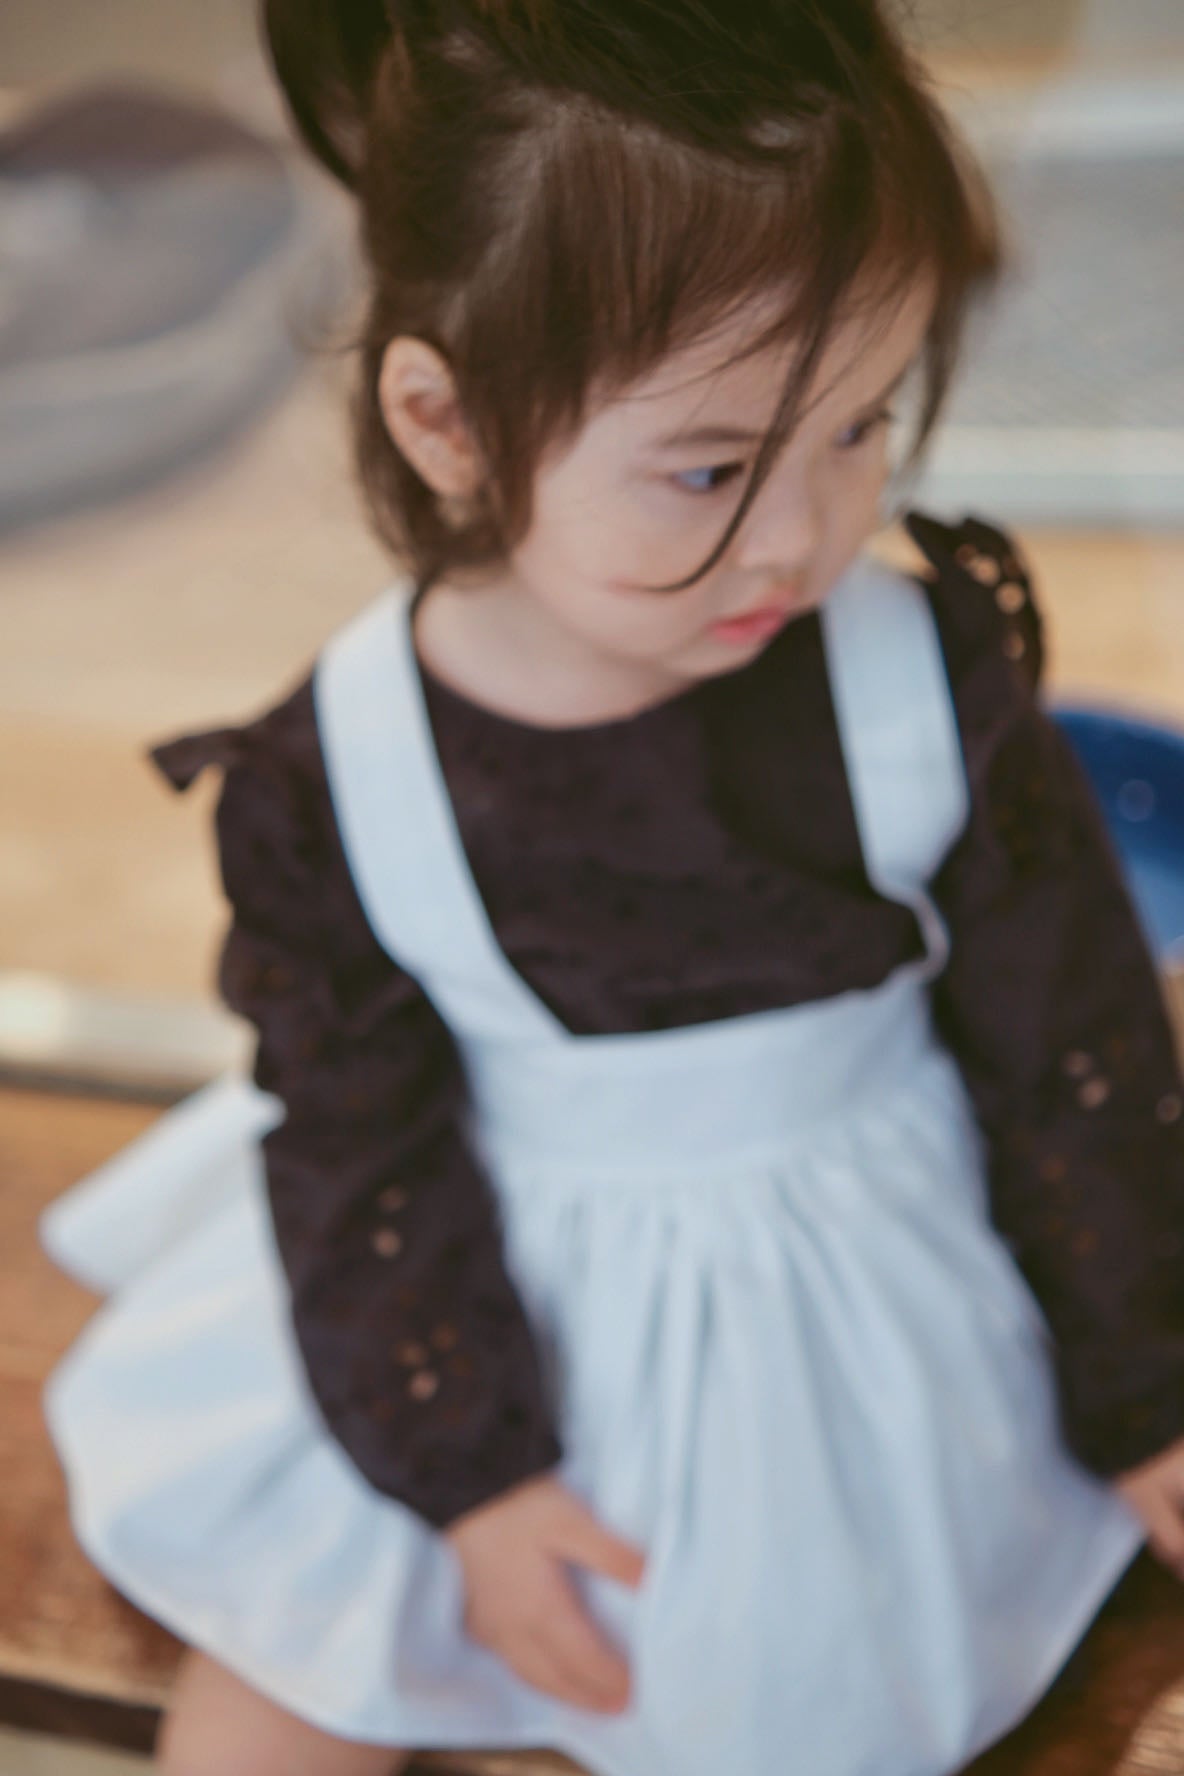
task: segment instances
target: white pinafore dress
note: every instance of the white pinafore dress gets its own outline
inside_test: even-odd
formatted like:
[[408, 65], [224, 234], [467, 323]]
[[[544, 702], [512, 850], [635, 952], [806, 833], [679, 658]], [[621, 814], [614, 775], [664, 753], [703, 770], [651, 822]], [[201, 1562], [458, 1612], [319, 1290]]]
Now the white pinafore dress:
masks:
[[918, 913], [928, 952], [874, 990], [662, 1034], [573, 1037], [537, 999], [499, 950], [468, 868], [433, 743], [414, 657], [408, 588], [397, 585], [329, 643], [315, 673], [318, 721], [338, 819], [363, 903], [379, 939], [421, 982], [459, 1040], [471, 1083], [472, 1130], [500, 1204], [506, 1253], [553, 1389], [565, 1480], [610, 1527], [648, 1551], [640, 1590], [582, 1571], [574, 1579], [588, 1608], [629, 1657], [635, 1697], [623, 1716], [584, 1711], [535, 1690], [464, 1633], [462, 1573], [447, 1540], [363, 1480], [322, 1425], [306, 1390], [266, 1207], [257, 1140], [283, 1111], [245, 1082], [224, 1081], [182, 1106], [47, 1215], [44, 1237], [55, 1258], [110, 1297], [51, 1379], [47, 1405], [81, 1543], [116, 1587], [296, 1715], [350, 1739], [407, 1747], [555, 1747], [600, 1776], [948, 1776], [1032, 1708], [1141, 1544], [1143, 1528], [1115, 1492], [1076, 1464], [1059, 1442], [1046, 1322], [988, 1216], [980, 1143], [956, 1069], [931, 1032], [927, 986], [946, 958], [945, 932], [923, 888], [965, 821], [965, 779], [941, 651], [924, 594], [907, 580], [864, 561], [836, 587], [823, 613], [829, 670], [869, 874]]

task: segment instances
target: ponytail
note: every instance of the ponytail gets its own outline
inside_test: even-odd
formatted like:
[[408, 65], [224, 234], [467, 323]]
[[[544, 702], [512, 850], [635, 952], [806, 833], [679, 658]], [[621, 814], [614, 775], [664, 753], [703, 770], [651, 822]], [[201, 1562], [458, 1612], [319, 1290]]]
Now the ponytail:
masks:
[[363, 160], [372, 88], [381, 58], [394, 32], [386, 0], [262, 0], [262, 31], [268, 51], [294, 123], [304, 142], [327, 170], [350, 189], [355, 191]]

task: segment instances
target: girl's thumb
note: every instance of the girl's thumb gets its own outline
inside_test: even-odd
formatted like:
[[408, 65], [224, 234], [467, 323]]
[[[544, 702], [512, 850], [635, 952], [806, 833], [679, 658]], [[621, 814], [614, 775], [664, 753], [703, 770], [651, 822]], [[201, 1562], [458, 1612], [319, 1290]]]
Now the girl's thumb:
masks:
[[564, 1554], [581, 1565], [599, 1571], [632, 1587], [640, 1585], [645, 1570], [646, 1560], [644, 1552], [612, 1532], [577, 1500], [572, 1498], [573, 1508], [564, 1525]]

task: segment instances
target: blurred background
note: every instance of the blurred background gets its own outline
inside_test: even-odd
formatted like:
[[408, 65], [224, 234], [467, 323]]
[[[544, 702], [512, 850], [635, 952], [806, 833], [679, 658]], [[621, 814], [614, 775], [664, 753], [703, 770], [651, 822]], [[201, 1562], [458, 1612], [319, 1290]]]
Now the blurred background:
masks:
[[[293, 153], [257, 47], [253, 0], [4, 0], [0, 8], [0, 1083], [79, 1084], [91, 1092], [167, 1098], [242, 1055], [243, 1035], [215, 1008], [211, 979], [223, 922], [208, 823], [215, 783], [175, 799], [143, 760], [147, 745], [188, 728], [241, 720], [276, 699], [334, 627], [376, 593], [390, 566], [368, 534], [352, 485], [344, 412], [349, 360], [340, 348], [358, 304], [350, 214], [330, 186]], [[1184, 881], [1184, 709], [1184, 21], [1180, 0], [901, 0], [938, 86], [993, 170], [1013, 236], [1015, 270], [1000, 306], [987, 318], [917, 502], [953, 519], [972, 509], [1019, 533], [1038, 579], [1051, 630], [1054, 697], [1140, 715], [1168, 736], [1166, 751], [1109, 755], [1112, 799], [1154, 871]], [[51, 1667], [73, 1605], [30, 1576], [36, 1633], [12, 1603], [0, 1626], [0, 1677]], [[0, 1732], [0, 1773], [115, 1771], [115, 1762]], [[58, 1129], [52, 1098], [23, 1100], [27, 1145], [7, 1164], [19, 1191]], [[2, 1338], [8, 1391], [34, 1425], [43, 1351]], [[48, 1470], [38, 1470], [7, 1551], [40, 1523]], [[65, 1539], [55, 1519], [37, 1572], [54, 1571]], [[23, 1257], [12, 1287], [44, 1290]], [[58, 1187], [85, 1162], [62, 1149]], [[884, 548], [907, 561], [907, 544], [892, 536]], [[133, 1680], [145, 1656], [133, 1635]]]

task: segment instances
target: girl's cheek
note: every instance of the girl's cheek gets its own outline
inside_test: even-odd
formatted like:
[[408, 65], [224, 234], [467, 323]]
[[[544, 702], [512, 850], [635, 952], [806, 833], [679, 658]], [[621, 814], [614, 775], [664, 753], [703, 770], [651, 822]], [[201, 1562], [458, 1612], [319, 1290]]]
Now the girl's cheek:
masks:
[[877, 520], [882, 496], [889, 480], [890, 468], [886, 450], [882, 449], [861, 461], [854, 461], [836, 476], [835, 492], [841, 499], [840, 508], [845, 524], [866, 528]]
[[[676, 584], [699, 572], [727, 530], [735, 508], [733, 503], [723, 499], [697, 501], [689, 497], [683, 505], [666, 510], [654, 524], [645, 551], [647, 558], [647, 579], [654, 584]], [[708, 585], [718, 566], [701, 586]]]
[[643, 483], [632, 505], [632, 525], [638, 535], [647, 535], [660, 544], [688, 547], [688, 539], [704, 544], [700, 554], [706, 553], [711, 541], [724, 531], [736, 501], [731, 491], [691, 493], [659, 480]]
[[699, 569], [721, 532], [717, 529], [702, 538], [693, 532], [635, 532], [613, 537], [602, 533], [602, 557], [608, 570], [605, 576], [622, 589], [675, 584]]

